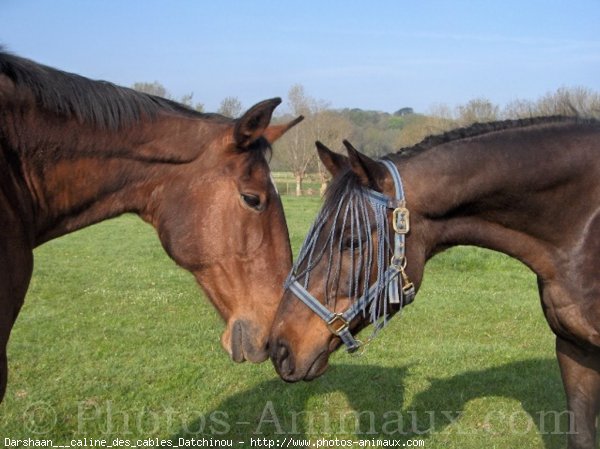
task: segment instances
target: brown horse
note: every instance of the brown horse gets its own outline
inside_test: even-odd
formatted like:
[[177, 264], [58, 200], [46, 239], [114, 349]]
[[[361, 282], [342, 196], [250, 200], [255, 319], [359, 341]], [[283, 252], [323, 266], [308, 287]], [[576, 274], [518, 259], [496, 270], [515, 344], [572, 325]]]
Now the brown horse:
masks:
[[7, 377], [6, 347], [10, 332], [24, 300], [33, 267], [33, 248], [51, 239], [126, 212], [136, 213], [155, 228], [165, 250], [176, 263], [193, 273], [227, 324], [221, 343], [234, 360], [259, 362], [266, 359], [268, 332], [282, 293], [282, 284], [291, 265], [291, 253], [281, 201], [272, 182], [266, 157], [272, 143], [302, 118], [285, 125], [269, 126], [273, 111], [281, 99], [266, 100], [254, 106], [236, 121], [214, 114], [200, 114], [168, 100], [56, 70], [0, 51], [0, 400], [5, 392]]
[[[270, 347], [271, 357], [280, 376], [287, 381], [309, 380], [325, 372], [329, 354], [344, 342], [353, 350], [354, 333], [371, 322], [380, 322], [410, 301], [421, 283], [425, 263], [437, 253], [455, 245], [474, 245], [500, 251], [520, 260], [536, 273], [543, 310], [548, 323], [556, 336], [556, 348], [574, 431], [569, 437], [569, 448], [595, 448], [596, 419], [600, 406], [600, 121], [556, 117], [502, 122], [470, 127], [427, 139], [416, 146], [376, 162], [355, 150], [346, 142], [349, 158], [336, 154], [318, 144], [320, 158], [335, 177], [322, 210], [293, 269], [272, 329]], [[358, 260], [367, 261], [369, 253], [376, 253], [381, 238], [388, 242], [383, 258], [372, 257], [372, 265], [357, 276]], [[377, 234], [377, 195], [384, 199], [383, 221], [392, 223], [398, 234], [389, 227], [386, 232]], [[393, 179], [394, 170], [402, 175], [404, 191]], [[356, 309], [357, 301], [363, 301], [358, 308], [362, 313], [348, 314], [348, 309]], [[350, 204], [367, 204], [365, 213]], [[405, 238], [405, 247], [393, 244]], [[393, 290], [402, 292], [391, 301]]]

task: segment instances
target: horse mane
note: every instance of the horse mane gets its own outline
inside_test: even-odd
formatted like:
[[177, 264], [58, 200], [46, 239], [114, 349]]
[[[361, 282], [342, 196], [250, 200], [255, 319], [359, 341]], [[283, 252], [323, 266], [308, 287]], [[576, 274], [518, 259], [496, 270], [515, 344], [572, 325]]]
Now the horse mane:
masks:
[[543, 116], [520, 119], [511, 119], [507, 120], [472, 124], [471, 126], [457, 128], [441, 134], [431, 135], [414, 145], [409, 147], [402, 148], [393, 154], [403, 157], [410, 157], [422, 152], [443, 144], [464, 139], [472, 138], [499, 131], [523, 128], [536, 125], [542, 125], [566, 123], [596, 123], [597, 120], [584, 118], [576, 116]]
[[203, 118], [222, 117], [216, 114], [203, 114], [171, 100], [139, 92], [132, 89], [118, 86], [109, 82], [92, 80], [79, 75], [58, 70], [6, 52], [0, 46], [0, 74], [9, 78], [18, 89], [28, 89], [38, 106], [52, 113], [68, 118], [75, 118], [81, 123], [85, 123], [103, 129], [115, 130], [138, 123], [143, 119], [155, 120], [160, 112], [167, 112], [189, 117]]
[[[430, 135], [415, 145], [403, 148], [386, 156], [397, 156], [403, 158], [411, 157], [446, 143], [477, 137], [499, 131], [523, 128], [536, 125], [547, 125], [569, 123], [575, 123], [600, 124], [598, 120], [591, 118], [586, 118], [575, 116], [541, 116], [531, 118], [507, 120], [483, 123], [476, 123], [467, 127], [457, 128], [438, 135]], [[339, 202], [347, 188], [356, 191], [362, 187], [358, 178], [351, 169], [346, 169], [332, 180], [325, 193], [323, 210], [333, 210]]]

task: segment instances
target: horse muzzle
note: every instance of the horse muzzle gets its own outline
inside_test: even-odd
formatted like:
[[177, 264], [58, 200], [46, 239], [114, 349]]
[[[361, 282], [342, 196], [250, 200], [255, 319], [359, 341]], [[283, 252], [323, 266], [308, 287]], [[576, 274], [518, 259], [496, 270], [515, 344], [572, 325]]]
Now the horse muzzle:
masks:
[[229, 354], [232, 360], [239, 363], [246, 361], [254, 363], [259, 363], [265, 361], [268, 357], [268, 334], [259, 332], [252, 324], [245, 320], [238, 319], [230, 323], [220, 339], [223, 347]]
[[287, 382], [297, 382], [301, 380], [308, 381], [312, 380], [320, 376], [327, 370], [330, 348], [327, 348], [315, 354], [312, 354], [307, 357], [300, 357], [296, 356], [287, 341], [280, 338], [270, 344], [270, 357], [275, 368], [280, 377]]

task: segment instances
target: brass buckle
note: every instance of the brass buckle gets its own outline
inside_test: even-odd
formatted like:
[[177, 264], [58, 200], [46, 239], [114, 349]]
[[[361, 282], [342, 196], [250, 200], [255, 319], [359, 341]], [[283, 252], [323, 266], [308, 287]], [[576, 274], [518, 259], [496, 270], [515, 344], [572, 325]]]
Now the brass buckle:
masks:
[[341, 313], [336, 313], [331, 320], [327, 322], [327, 327], [334, 335], [339, 336], [341, 332], [348, 329], [350, 323], [343, 317]]
[[406, 264], [400, 268], [400, 272], [402, 279], [402, 289], [405, 294], [409, 294], [410, 290], [414, 288], [414, 284], [411, 282], [406, 273], [404, 269], [406, 265]]
[[394, 231], [398, 234], [407, 234], [410, 229], [410, 216], [409, 211], [405, 206], [400, 206], [393, 210], [392, 224]]
[[405, 294], [409, 294], [410, 290], [414, 288], [414, 284], [410, 280], [408, 276], [405, 271], [406, 265], [407, 265], [407, 261], [406, 257], [398, 258], [395, 256], [393, 256], [390, 262], [390, 266], [393, 266], [400, 274], [402, 282], [402, 289]]

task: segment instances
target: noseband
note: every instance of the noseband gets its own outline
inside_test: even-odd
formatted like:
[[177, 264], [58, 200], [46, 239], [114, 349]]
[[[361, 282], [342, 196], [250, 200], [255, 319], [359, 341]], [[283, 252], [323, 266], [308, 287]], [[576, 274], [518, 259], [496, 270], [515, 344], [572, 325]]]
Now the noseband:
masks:
[[[365, 204], [369, 206], [375, 218], [379, 240], [376, 259], [379, 267], [383, 267], [391, 251], [387, 221], [387, 210], [392, 209], [392, 225], [394, 233], [393, 255], [385, 270], [378, 268], [377, 280], [362, 293], [345, 312], [339, 313], [333, 312], [307, 291], [312, 260], [314, 256], [319, 235], [327, 219], [331, 219], [332, 214], [322, 211], [311, 229], [304, 243], [298, 259], [286, 283], [286, 287], [315, 313], [327, 323], [327, 327], [334, 335], [338, 336], [347, 347], [348, 352], [354, 352], [363, 344], [350, 333], [350, 324], [361, 312], [365, 317], [368, 309], [376, 332], [388, 323], [387, 303], [399, 305], [400, 309], [414, 299], [415, 290], [406, 273], [405, 238], [410, 229], [409, 212], [406, 205], [402, 181], [397, 168], [390, 160], [380, 160], [391, 174], [395, 187], [395, 198], [391, 198], [375, 190], [364, 188], [348, 196], [347, 202], [351, 204], [356, 198], [357, 204]], [[348, 211], [351, 206], [346, 206], [345, 212], [341, 214], [341, 202], [333, 217], [336, 221], [340, 218], [343, 224], [342, 233], [348, 225], [353, 233], [357, 230], [359, 220], [352, 217], [359, 216], [368, 227], [366, 232], [370, 232], [370, 222], [367, 211], [360, 209]], [[371, 256], [373, 243], [369, 236], [365, 238], [366, 250]], [[371, 258], [367, 258], [365, 275], [370, 276]], [[334, 225], [326, 242], [333, 249], [332, 237]], [[300, 266], [303, 262], [309, 265], [299, 276]], [[385, 304], [381, 305], [377, 300], [381, 298]], [[304, 283], [299, 282], [299, 277], [304, 277]], [[359, 259], [358, 265], [363, 265], [363, 260]], [[363, 249], [359, 241], [358, 249]], [[331, 253], [329, 270], [331, 271]]]

